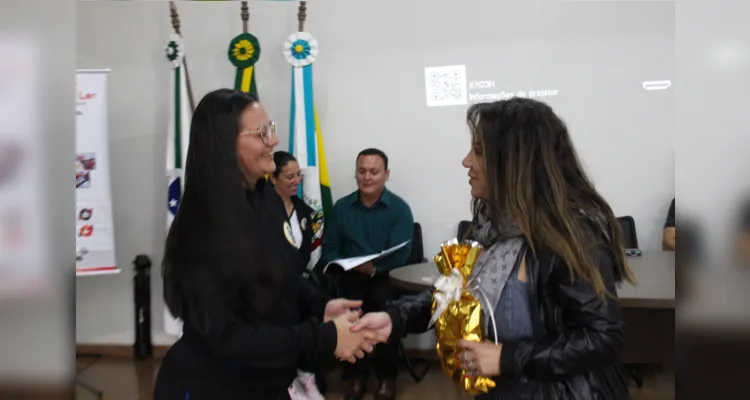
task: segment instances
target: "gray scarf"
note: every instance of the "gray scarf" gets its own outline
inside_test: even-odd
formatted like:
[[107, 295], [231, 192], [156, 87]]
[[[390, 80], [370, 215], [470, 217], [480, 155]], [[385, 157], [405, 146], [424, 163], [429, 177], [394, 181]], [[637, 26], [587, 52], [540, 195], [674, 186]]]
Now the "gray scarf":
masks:
[[[478, 280], [479, 289], [485, 294], [492, 309], [484, 310], [484, 330], [488, 335], [492, 335], [489, 314], [494, 312], [500, 300], [501, 294], [519, 256], [524, 240], [522, 233], [507, 214], [500, 223], [495, 226], [491, 223], [486, 205], [480, 208], [472, 225], [473, 233], [472, 238], [481, 244], [485, 250], [476, 262], [471, 278]], [[488, 336], [487, 340], [495, 339]]]

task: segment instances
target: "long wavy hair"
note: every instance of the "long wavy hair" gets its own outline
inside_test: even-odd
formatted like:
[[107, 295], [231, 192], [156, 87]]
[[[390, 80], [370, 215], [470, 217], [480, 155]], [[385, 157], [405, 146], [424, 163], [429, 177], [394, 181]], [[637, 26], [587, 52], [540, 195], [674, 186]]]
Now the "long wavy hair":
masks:
[[263, 228], [263, 214], [258, 201], [248, 201], [248, 185], [240, 168], [237, 152], [237, 137], [240, 129], [239, 120], [243, 111], [259, 102], [257, 96], [228, 89], [220, 89], [207, 94], [197, 106], [192, 118], [183, 192], [179, 207], [168, 233], [162, 268], [165, 302], [173, 315], [182, 319], [186, 327], [205, 332], [207, 317], [214, 309], [244, 309], [261, 317], [273, 311], [280, 286], [279, 268], [264, 239]]
[[[624, 278], [631, 282], [636, 280], [627, 265], [620, 227], [609, 205], [596, 190], [582, 167], [565, 124], [547, 104], [529, 98], [513, 98], [489, 103], [475, 104], [468, 109], [467, 118], [475, 151], [481, 148], [488, 187], [488, 200], [473, 199], [474, 218], [483, 205], [488, 206], [491, 224], [501, 224], [506, 213], [511, 217], [525, 237], [533, 254], [540, 248], [547, 249], [562, 259], [570, 271], [571, 279], [576, 275], [591, 283], [598, 295], [604, 298], [607, 294], [594, 254], [593, 247], [607, 245], [614, 254], [616, 263], [615, 277], [618, 282]], [[611, 239], [606, 244], [601, 235], [592, 234], [577, 210], [582, 210], [595, 219]]]

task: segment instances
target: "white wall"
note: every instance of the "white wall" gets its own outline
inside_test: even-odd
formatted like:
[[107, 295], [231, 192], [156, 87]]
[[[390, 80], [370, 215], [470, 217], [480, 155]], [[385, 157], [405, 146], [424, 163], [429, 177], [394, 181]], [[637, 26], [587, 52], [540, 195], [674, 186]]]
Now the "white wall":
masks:
[[[674, 11], [673, 3], [568, 3], [549, 0], [448, 2], [387, 0], [376, 2], [333, 1], [308, 3], [307, 30], [317, 37], [321, 50], [314, 72], [317, 102], [335, 199], [354, 190], [353, 167], [357, 152], [366, 147], [380, 147], [391, 156], [390, 188], [410, 202], [416, 220], [423, 226], [426, 255], [436, 254], [439, 243], [455, 235], [458, 221], [469, 218], [469, 194], [466, 175], [459, 162], [470, 146], [464, 120], [465, 106], [430, 108], [425, 106], [424, 67], [465, 63], [469, 80], [495, 80], [498, 89], [517, 90], [539, 87], [560, 89], [560, 95], [547, 99], [567, 121], [582, 158], [597, 185], [618, 215], [633, 215], [636, 220], [641, 248], [660, 249], [661, 226], [674, 193], [674, 139], [672, 90], [646, 93], [640, 86], [642, 80], [673, 79]], [[118, 263], [126, 272], [117, 276], [84, 277], [77, 280], [77, 342], [131, 344], [133, 340], [133, 302], [130, 263], [139, 252], [154, 259], [152, 322], [158, 343], [168, 340], [162, 335], [160, 262], [164, 236], [164, 161], [168, 109], [168, 64], [164, 57], [164, 46], [171, 29], [167, 2], [79, 2], [77, 10], [79, 68], [110, 67], [110, 130], [114, 216]], [[233, 85], [234, 72], [226, 56], [227, 43], [242, 30], [238, 2], [178, 2], [193, 88], [197, 100], [209, 90]], [[279, 50], [288, 35], [296, 30], [296, 2], [251, 2], [250, 29], [261, 41], [262, 53], [256, 72], [260, 96], [281, 130], [281, 149], [287, 149], [290, 82], [290, 68]]]

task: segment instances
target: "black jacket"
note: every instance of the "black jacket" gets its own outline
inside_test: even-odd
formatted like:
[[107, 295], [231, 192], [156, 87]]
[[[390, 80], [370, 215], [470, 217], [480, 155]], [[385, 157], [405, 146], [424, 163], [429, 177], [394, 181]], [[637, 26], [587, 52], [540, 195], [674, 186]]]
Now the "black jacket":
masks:
[[[313, 230], [312, 229], [312, 218], [314, 210], [306, 204], [303, 200], [296, 196], [292, 196], [293, 207], [296, 212], [302, 235], [302, 242], [298, 251], [301, 272], [304, 272], [311, 258]], [[268, 198], [269, 206], [278, 208], [289, 222], [290, 215], [287, 214], [283, 201], [273, 188], [269, 186], [268, 191]]]
[[[624, 347], [623, 319], [618, 299], [607, 298], [606, 304], [599, 298], [590, 284], [577, 277], [571, 282], [569, 270], [559, 258], [540, 248], [535, 258], [529, 250], [526, 257], [527, 272], [534, 336], [531, 340], [503, 343], [500, 365], [501, 376], [495, 379], [499, 386], [489, 393], [487, 399], [602, 399], [611, 400], [630, 399], [629, 389], [619, 359]], [[420, 294], [401, 298], [390, 304], [387, 310], [393, 322], [393, 337], [425, 331], [431, 316], [431, 290]], [[614, 256], [606, 246], [600, 246], [597, 250], [598, 265], [607, 290], [616, 297], [616, 277]], [[522, 383], [526, 389], [531, 385], [533, 394], [519, 390]]]
[[154, 394], [154, 400], [187, 399], [191, 400], [236, 399], [288, 399], [288, 388], [296, 377], [298, 368], [316, 368], [332, 358], [337, 342], [335, 325], [331, 322], [322, 323], [325, 306], [329, 298], [302, 279], [298, 271], [299, 259], [296, 249], [284, 239], [283, 228], [286, 214], [269, 205], [268, 187], [264, 192], [263, 185], [259, 185], [259, 191], [248, 196], [263, 196], [259, 203], [264, 208], [263, 223], [268, 233], [268, 245], [276, 248], [282, 260], [285, 279], [279, 312], [270, 318], [262, 319], [256, 318], [242, 304], [230, 305], [207, 316], [209, 333], [205, 336], [188, 328], [166, 354], [158, 374]]

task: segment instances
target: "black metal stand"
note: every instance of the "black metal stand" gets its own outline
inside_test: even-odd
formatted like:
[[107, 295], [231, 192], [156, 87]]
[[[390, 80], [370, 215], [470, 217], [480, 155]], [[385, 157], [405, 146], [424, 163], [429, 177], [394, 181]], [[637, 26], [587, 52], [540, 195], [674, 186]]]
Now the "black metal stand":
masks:
[[[76, 377], [76, 386], [79, 386], [93, 395], [98, 399], [102, 399], [104, 393], [100, 390], [91, 385], [84, 382], [80, 379]], [[76, 360], [80, 357], [94, 357], [98, 360], [102, 356], [99, 354], [76, 354]], [[77, 374], [81, 372], [96, 363], [96, 361], [88, 365], [84, 368], [77, 372]]]
[[102, 399], [103, 397], [103, 391], [100, 390], [88, 384], [87, 384], [79, 379], [76, 379], [76, 385], [86, 390], [92, 394], [98, 399]]
[[152, 263], [148, 256], [142, 254], [137, 256], [133, 262], [134, 266], [134, 274], [133, 278], [135, 311], [134, 319], [135, 337], [135, 342], [133, 346], [134, 357], [139, 360], [143, 360], [151, 356], [153, 351], [153, 347], [151, 337], [151, 321], [150, 270]]
[[638, 388], [642, 388], [644, 383], [644, 379], [638, 366], [633, 364], [629, 364], [624, 366], [628, 373], [635, 383]]
[[[415, 383], [419, 383], [426, 375], [429, 369], [430, 365], [430, 361], [426, 359], [413, 358], [409, 356], [405, 347], [403, 341], [399, 340], [398, 347], [405, 362], [407, 370]], [[417, 364], [421, 364], [421, 367], [417, 368]]]

